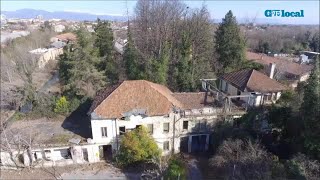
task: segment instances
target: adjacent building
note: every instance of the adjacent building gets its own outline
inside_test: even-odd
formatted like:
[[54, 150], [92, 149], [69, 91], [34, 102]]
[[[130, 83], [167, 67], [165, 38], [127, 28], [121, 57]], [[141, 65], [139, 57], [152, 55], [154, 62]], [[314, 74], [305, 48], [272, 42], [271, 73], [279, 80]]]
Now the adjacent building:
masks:
[[286, 84], [293, 88], [296, 88], [299, 82], [302, 82], [307, 80], [310, 74], [313, 67], [313, 66], [305, 64], [300, 64], [277, 58], [268, 56], [267, 55], [250, 52], [246, 52], [246, 56], [248, 60], [252, 60], [257, 63], [262, 64], [265, 68], [261, 71], [265, 74], [268, 74], [270, 70], [270, 64], [274, 64], [275, 68], [273, 78]]
[[288, 88], [278, 82], [272, 78], [274, 73], [275, 65], [271, 63], [269, 72], [269, 77], [262, 73], [253, 69], [246, 69], [225, 74], [219, 77], [219, 89], [228, 95], [235, 96], [240, 96], [236, 99], [242, 104], [247, 104], [250, 106], [258, 106], [273, 103], [280, 98], [282, 92]]

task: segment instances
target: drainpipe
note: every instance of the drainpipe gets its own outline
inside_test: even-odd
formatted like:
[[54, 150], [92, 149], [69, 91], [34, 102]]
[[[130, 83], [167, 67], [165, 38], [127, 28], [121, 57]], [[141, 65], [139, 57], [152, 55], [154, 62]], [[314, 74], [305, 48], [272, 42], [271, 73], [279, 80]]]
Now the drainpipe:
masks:
[[119, 142], [118, 138], [117, 125], [117, 117], [115, 120], [115, 125], [116, 139], [116, 145], [117, 145], [116, 149], [118, 152], [119, 148]]
[[174, 119], [173, 124], [173, 134], [172, 147], [172, 156], [174, 154], [175, 146], [175, 128], [176, 120], [176, 116], [174, 113], [174, 117], [173, 121]]

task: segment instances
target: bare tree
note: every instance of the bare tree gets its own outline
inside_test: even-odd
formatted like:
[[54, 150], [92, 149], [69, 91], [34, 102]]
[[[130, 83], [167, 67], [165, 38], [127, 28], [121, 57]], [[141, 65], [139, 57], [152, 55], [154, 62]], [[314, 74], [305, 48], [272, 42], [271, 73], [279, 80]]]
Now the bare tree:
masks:
[[2, 151], [2, 152], [6, 152], [9, 154], [11, 162], [13, 163], [15, 168], [21, 168], [25, 167], [23, 161], [23, 153], [27, 153], [30, 162], [30, 166], [32, 166], [32, 149], [34, 141], [34, 136], [30, 132], [28, 136], [26, 136], [20, 133], [14, 132], [7, 130], [2, 126], [1, 127], [1, 138], [0, 147]]
[[262, 148], [260, 144], [256, 143], [252, 143], [251, 141], [233, 140], [230, 139], [223, 142], [223, 143], [219, 148], [216, 154], [210, 161], [210, 165], [215, 168], [219, 170], [221, 178], [232, 179], [271, 179], [271, 167], [272, 159], [270, 155]]

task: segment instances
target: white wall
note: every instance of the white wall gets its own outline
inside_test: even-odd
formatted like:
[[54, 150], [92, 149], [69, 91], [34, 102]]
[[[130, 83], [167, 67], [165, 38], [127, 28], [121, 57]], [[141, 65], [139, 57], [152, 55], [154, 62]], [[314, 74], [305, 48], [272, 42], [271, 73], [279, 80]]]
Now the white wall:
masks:
[[[153, 124], [153, 132], [152, 136], [155, 140], [159, 147], [163, 151], [163, 155], [170, 153], [173, 149], [176, 154], [180, 151], [180, 136], [185, 135], [194, 131], [194, 127], [201, 121], [207, 121], [207, 128], [214, 124], [217, 120], [217, 116], [211, 114], [214, 112], [211, 107], [202, 109], [203, 115], [200, 114], [196, 116], [184, 117], [180, 117], [180, 114], [171, 113], [167, 116], [160, 116], [146, 117], [144, 118], [140, 116], [131, 116], [125, 120], [91, 120], [91, 124], [93, 141], [96, 144], [110, 144], [115, 151], [117, 147], [116, 138], [116, 134], [120, 139], [119, 127], [125, 126], [126, 129], [135, 129], [137, 125], [142, 125], [146, 127], [149, 124]], [[107, 131], [108, 137], [104, 138], [101, 132], [101, 127], [107, 127]], [[163, 132], [163, 123], [169, 123], [169, 133]], [[169, 150], [167, 151], [163, 150], [163, 144], [165, 141], [169, 141]], [[188, 126], [188, 130], [183, 130], [183, 121], [187, 121], [185, 120], [189, 121]], [[175, 121], [175, 133], [173, 133], [174, 123]], [[174, 143], [172, 142], [174, 138]], [[210, 115], [206, 115], [206, 113]], [[174, 148], [172, 147], [174, 144]]]
[[[230, 84], [223, 80], [220, 80], [221, 86], [220, 90], [222, 90], [224, 92], [228, 93], [230, 95], [237, 95], [237, 93], [238, 89]], [[226, 86], [228, 86], [227, 90], [226, 87]]]
[[[173, 130], [174, 118], [178, 119], [179, 115], [171, 113], [169, 116], [157, 116], [147, 117], [135, 116], [131, 116], [125, 120], [110, 120], [112, 119], [106, 120], [91, 120], [91, 124], [92, 132], [93, 142], [97, 144], [111, 144], [113, 149], [116, 150], [116, 137], [120, 138], [119, 127], [125, 126], [126, 129], [135, 129], [137, 125], [142, 125], [146, 127], [149, 124], [153, 124], [153, 132], [152, 136], [155, 140], [161, 150], [163, 147], [163, 142], [170, 140], [169, 149], [172, 149]], [[167, 133], [163, 132], [163, 123], [169, 123], [169, 132]], [[175, 140], [175, 151], [179, 150], [180, 146], [180, 141], [177, 137]], [[107, 127], [107, 137], [102, 137], [101, 127]], [[166, 154], [165, 150], [163, 153]]]

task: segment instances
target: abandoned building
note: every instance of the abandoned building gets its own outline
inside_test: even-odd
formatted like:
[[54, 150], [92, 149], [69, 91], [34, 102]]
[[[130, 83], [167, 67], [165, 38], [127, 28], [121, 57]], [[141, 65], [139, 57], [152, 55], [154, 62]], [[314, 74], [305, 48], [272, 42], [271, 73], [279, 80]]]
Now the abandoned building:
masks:
[[219, 77], [219, 89], [223, 92], [229, 95], [234, 96], [239, 96], [235, 98], [240, 103], [245, 103], [251, 106], [257, 106], [274, 103], [280, 98], [282, 92], [286, 90], [286, 87], [270, 77], [273, 77], [274, 67], [275, 66], [271, 65], [269, 77], [262, 73], [253, 69], [246, 69], [225, 74]]
[[270, 100], [279, 98], [285, 87], [276, 81], [261, 73], [254, 70], [244, 70], [239, 72], [235, 72], [224, 75], [220, 78], [222, 91], [215, 84], [216, 81], [211, 79], [201, 79], [204, 92], [184, 92], [174, 93], [164, 86], [144, 80], [138, 80], [124, 81], [112, 87], [107, 88], [98, 93], [94, 100], [88, 113], [90, 117], [92, 138], [80, 143], [80, 138], [76, 143], [69, 140], [69, 144], [39, 147], [35, 146], [30, 149], [18, 150], [11, 152], [7, 150], [0, 152], [1, 165], [11, 167], [15, 166], [14, 159], [22, 159], [18, 162], [26, 166], [60, 166], [77, 163], [93, 163], [107, 160], [114, 156], [119, 148], [122, 136], [126, 133], [140, 126], [145, 126], [158, 145], [164, 155], [181, 152], [194, 153], [200, 153], [210, 150], [214, 128], [218, 123], [222, 121], [241, 117], [245, 113], [247, 108], [242, 108], [236, 109], [230, 106], [238, 106], [230, 100], [247, 98], [247, 104], [254, 106], [258, 103], [262, 102], [265, 96], [270, 96]]
[[118, 149], [121, 138], [123, 134], [136, 128], [142, 125], [148, 128], [150, 133], [162, 151], [164, 155], [172, 152], [177, 153], [181, 151], [192, 152], [204, 151], [208, 149], [213, 125], [218, 121], [218, 115], [223, 109], [219, 107], [215, 107], [214, 103], [214, 99], [208, 92], [190, 93], [173, 93], [166, 87], [162, 85], [143, 80], [135, 80], [131, 81], [125, 81], [111, 89], [107, 89], [99, 94], [95, 99], [89, 112], [91, 116], [92, 142], [96, 144], [102, 148], [106, 155], [110, 154]]

